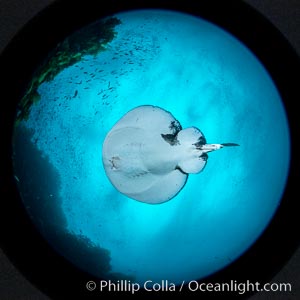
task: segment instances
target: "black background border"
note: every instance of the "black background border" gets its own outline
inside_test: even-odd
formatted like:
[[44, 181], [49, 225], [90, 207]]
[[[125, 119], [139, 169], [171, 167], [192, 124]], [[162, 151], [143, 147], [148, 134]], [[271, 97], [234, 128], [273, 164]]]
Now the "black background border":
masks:
[[[294, 139], [297, 135], [297, 112], [295, 105], [299, 96], [298, 88], [299, 76], [299, 59], [294, 51], [284, 42], [284, 38], [262, 17], [242, 1], [172, 1], [172, 6], [179, 5], [181, 10], [194, 13], [201, 7], [202, 16], [217, 23], [243, 40], [263, 62], [271, 74], [281, 93], [288, 115], [292, 139], [292, 157], [289, 181], [280, 208], [265, 232], [250, 250], [229, 267], [206, 279], [207, 282], [219, 282], [232, 279], [240, 281], [250, 280], [254, 282], [267, 282], [276, 274], [287, 261], [299, 245], [298, 227], [299, 228], [297, 204], [294, 191], [299, 160], [294, 154], [299, 153]], [[19, 199], [13, 183], [9, 159], [11, 151], [9, 147], [2, 149], [1, 166], [1, 198], [6, 200], [1, 202], [1, 247], [15, 266], [32, 282], [44, 292], [54, 298], [89, 297], [100, 297], [99, 293], [88, 293], [85, 288], [85, 282], [94, 279], [90, 275], [82, 273], [53, 252], [45, 241], [38, 234], [25, 213], [20, 201], [8, 201], [8, 199]], [[3, 129], [3, 140], [9, 145], [11, 134], [10, 128], [13, 117], [13, 109], [33, 71], [49, 51], [62, 39], [75, 29], [79, 28], [100, 16], [98, 6], [95, 1], [84, 1], [79, 7], [78, 2], [58, 1], [31, 21], [4, 51], [0, 59], [0, 77], [4, 95], [9, 95], [11, 101], [6, 101], [1, 112], [1, 130]], [[110, 1], [111, 13], [122, 8], [119, 1]], [[155, 1], [130, 1], [134, 8], [148, 2], [153, 6]], [[157, 1], [168, 5], [168, 1]], [[189, 293], [189, 295], [198, 297], [199, 295]], [[219, 8], [212, 11], [212, 7]], [[66, 15], [68, 20], [66, 24]]]

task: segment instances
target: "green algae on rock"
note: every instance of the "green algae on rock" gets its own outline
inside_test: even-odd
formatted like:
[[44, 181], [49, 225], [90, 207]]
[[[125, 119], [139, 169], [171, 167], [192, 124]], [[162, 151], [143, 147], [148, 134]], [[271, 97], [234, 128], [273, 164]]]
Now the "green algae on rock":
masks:
[[52, 80], [64, 69], [73, 65], [81, 60], [84, 56], [89, 55], [95, 56], [100, 52], [106, 50], [106, 45], [113, 40], [116, 35], [114, 28], [122, 22], [116, 17], [110, 17], [108, 18], [99, 20], [79, 30], [72, 34], [60, 43], [57, 46], [54, 50], [50, 52], [48, 56], [40, 67], [36, 71], [24, 95], [19, 104], [15, 125], [17, 126], [21, 120], [27, 120], [29, 115], [31, 106], [40, 100], [40, 96], [38, 92], [38, 87], [44, 82], [48, 82]]

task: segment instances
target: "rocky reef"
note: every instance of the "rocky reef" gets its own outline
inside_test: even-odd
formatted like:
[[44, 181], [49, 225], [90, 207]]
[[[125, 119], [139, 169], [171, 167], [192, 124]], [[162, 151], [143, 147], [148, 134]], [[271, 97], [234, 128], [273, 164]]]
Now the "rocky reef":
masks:
[[53, 80], [57, 74], [58, 74], [64, 69], [77, 63], [86, 55], [93, 55], [95, 56], [100, 52], [105, 50], [107, 44], [113, 40], [116, 34], [114, 27], [122, 23], [117, 17], [111, 17], [99, 20], [77, 31], [58, 44], [54, 50], [50, 52], [48, 56], [36, 71], [18, 106], [16, 121], [17, 126], [21, 120], [27, 120], [32, 105], [40, 100], [40, 96], [38, 92], [38, 88], [43, 82], [47, 82]]
[[60, 195], [61, 183], [59, 172], [51, 163], [48, 157], [43, 154], [32, 141], [32, 137], [33, 131], [28, 129], [22, 124], [15, 129], [14, 140], [14, 165], [15, 177], [20, 194], [25, 208], [31, 220], [41, 234], [48, 242], [54, 250], [80, 269], [100, 278], [114, 280], [125, 279], [134, 280], [134, 278], [126, 274], [112, 272], [111, 259], [110, 251], [94, 243], [86, 236], [82, 234], [76, 234], [67, 230], [67, 221], [64, 213], [62, 207], [63, 200]]

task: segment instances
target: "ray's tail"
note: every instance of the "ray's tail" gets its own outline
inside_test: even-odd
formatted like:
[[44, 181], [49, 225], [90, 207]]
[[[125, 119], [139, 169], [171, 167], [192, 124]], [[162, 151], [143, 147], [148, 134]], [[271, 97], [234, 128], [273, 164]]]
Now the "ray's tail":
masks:
[[228, 146], [241, 146], [239, 144], [233, 143], [222, 143], [221, 145], [225, 147]]

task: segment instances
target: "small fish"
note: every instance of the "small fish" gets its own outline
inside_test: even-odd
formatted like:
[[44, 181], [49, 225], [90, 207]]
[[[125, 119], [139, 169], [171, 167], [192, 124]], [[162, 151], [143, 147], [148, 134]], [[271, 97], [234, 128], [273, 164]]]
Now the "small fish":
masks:
[[76, 90], [73, 97], [74, 99], [78, 94], [78, 90]]

